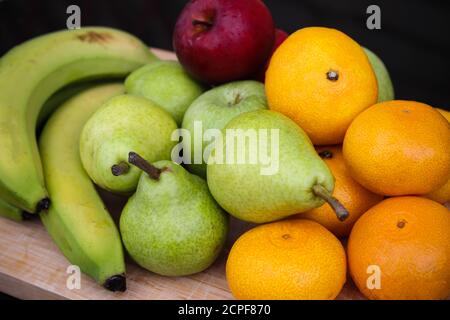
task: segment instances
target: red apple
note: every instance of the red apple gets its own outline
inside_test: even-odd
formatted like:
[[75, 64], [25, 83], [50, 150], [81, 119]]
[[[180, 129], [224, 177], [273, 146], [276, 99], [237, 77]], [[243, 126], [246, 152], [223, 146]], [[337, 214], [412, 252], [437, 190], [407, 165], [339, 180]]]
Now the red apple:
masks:
[[288, 37], [288, 33], [280, 29], [276, 29], [275, 32], [275, 42], [271, 53], [269, 57], [262, 68], [256, 73], [255, 79], [262, 82], [265, 82], [265, 74], [269, 65], [271, 57], [276, 50]]
[[191, 0], [185, 7], [177, 21], [173, 37], [173, 46], [180, 62], [193, 77], [203, 82], [211, 84], [218, 84], [251, 77], [261, 65], [266, 61], [272, 50], [275, 38], [275, 29], [271, 13], [261, 0]]

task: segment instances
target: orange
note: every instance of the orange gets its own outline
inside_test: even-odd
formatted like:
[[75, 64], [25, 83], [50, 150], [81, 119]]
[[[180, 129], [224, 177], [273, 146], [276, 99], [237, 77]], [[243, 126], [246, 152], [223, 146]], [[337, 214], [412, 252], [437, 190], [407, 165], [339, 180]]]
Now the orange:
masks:
[[443, 204], [447, 202], [450, 202], [450, 179], [449, 179], [444, 186], [443, 186], [435, 191], [432, 192], [425, 195], [424, 194], [425, 197], [440, 203]]
[[428, 199], [408, 196], [387, 199], [378, 204], [365, 213], [356, 223], [351, 233], [348, 244], [348, 256], [350, 273], [356, 285], [365, 296], [371, 299], [446, 299], [450, 294], [450, 211], [442, 205]]
[[440, 112], [447, 120], [448, 121], [450, 122], [450, 113], [449, 111], [437, 108], [436, 108], [438, 112]]
[[291, 118], [305, 130], [315, 145], [325, 145], [338, 144], [342, 142], [346, 131], [353, 119], [363, 110], [376, 103], [378, 91], [376, 76], [366, 55], [360, 45], [343, 33], [335, 29], [319, 27], [310, 27], [301, 29], [288, 37], [272, 56], [266, 75], [265, 87], [270, 109], [280, 112]]
[[229, 254], [226, 266], [226, 277], [232, 294], [238, 299], [266, 300], [283, 299], [334, 299], [340, 292], [346, 280], [346, 256], [343, 246], [335, 236], [318, 223], [312, 221], [300, 219], [296, 220], [287, 220], [261, 225], [243, 234], [234, 244]]
[[[450, 177], [449, 179], [444, 186], [430, 193], [425, 195], [425, 197], [426, 197], [437, 202], [442, 203], [450, 202]], [[440, 109], [436, 109], [450, 122], [450, 112]]]
[[304, 213], [298, 214], [296, 217], [309, 219], [317, 222], [324, 226], [338, 237], [345, 237], [349, 235], [352, 227], [359, 217], [370, 208], [382, 200], [384, 197], [373, 193], [363, 187], [350, 176], [343, 159], [341, 147], [333, 146], [335, 147], [323, 147], [316, 149], [330, 169], [335, 179], [335, 187], [333, 192], [333, 196], [340, 201], [349, 212], [348, 218], [342, 222], [338, 220], [335, 213], [331, 207], [327, 204]]
[[450, 175], [450, 124], [433, 108], [420, 102], [395, 100], [377, 104], [364, 111], [353, 121], [346, 134], [343, 146], [344, 159], [353, 178], [366, 188], [376, 193], [390, 196], [426, 194], [438, 189], [446, 183]]

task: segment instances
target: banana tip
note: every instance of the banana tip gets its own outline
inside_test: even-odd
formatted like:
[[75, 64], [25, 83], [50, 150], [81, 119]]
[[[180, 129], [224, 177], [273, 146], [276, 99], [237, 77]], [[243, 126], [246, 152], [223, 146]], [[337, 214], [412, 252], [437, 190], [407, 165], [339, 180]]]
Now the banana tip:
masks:
[[45, 199], [40, 200], [37, 205], [36, 210], [37, 213], [48, 210], [50, 206], [50, 199], [48, 198], [43, 198]]
[[122, 275], [115, 275], [109, 278], [105, 281], [104, 286], [107, 290], [114, 292], [118, 291], [122, 292], [126, 291], [126, 280], [125, 275], [121, 274]]
[[38, 215], [30, 213], [23, 211], [22, 214], [22, 219], [25, 221], [32, 220], [39, 216]]

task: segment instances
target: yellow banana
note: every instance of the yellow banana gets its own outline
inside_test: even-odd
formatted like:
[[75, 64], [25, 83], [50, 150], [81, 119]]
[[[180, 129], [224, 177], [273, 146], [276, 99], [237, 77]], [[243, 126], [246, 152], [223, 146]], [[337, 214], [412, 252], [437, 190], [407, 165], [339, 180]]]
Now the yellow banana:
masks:
[[49, 203], [43, 179], [41, 163], [35, 139], [35, 126], [42, 105], [57, 90], [73, 82], [98, 78], [123, 77], [137, 68], [157, 59], [142, 42], [127, 33], [109, 28], [92, 27], [76, 30], [66, 30], [45, 35], [26, 42], [12, 49], [0, 59], [0, 197], [9, 203], [29, 212], [34, 212], [48, 207]]
[[90, 116], [108, 99], [124, 92], [123, 86], [118, 84], [109, 84], [96, 86], [81, 93], [70, 99], [57, 109], [48, 121], [44, 128], [39, 141], [39, 145], [46, 184], [52, 203], [48, 211], [41, 211], [40, 216], [45, 227], [62, 252], [72, 264], [79, 266], [81, 270], [92, 277], [99, 283], [108, 289], [114, 291], [125, 291], [125, 268], [123, 250], [119, 233], [112, 219], [106, 210], [91, 181], [82, 166], [79, 154], [79, 139], [82, 128]]

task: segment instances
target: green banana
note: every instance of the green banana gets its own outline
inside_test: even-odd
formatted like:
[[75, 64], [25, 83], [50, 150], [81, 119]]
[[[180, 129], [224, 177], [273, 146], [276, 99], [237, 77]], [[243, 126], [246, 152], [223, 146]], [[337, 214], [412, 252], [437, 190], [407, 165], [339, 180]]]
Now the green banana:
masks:
[[[102, 83], [99, 81], [91, 81], [89, 82], [76, 83], [68, 86], [60, 90], [54, 94], [46, 101], [41, 110], [37, 122], [37, 130], [40, 131], [43, 127], [46, 121], [49, 117], [52, 112], [64, 102], [75, 95], [89, 88]], [[1, 199], [0, 200], [0, 216], [16, 221], [20, 222], [31, 219], [38, 216], [36, 215], [30, 214], [12, 205]]]
[[119, 233], [88, 175], [83, 169], [79, 154], [79, 142], [81, 130], [88, 119], [107, 99], [124, 92], [123, 86], [119, 84], [110, 84], [95, 87], [87, 90], [70, 99], [55, 111], [46, 124], [39, 140], [39, 145], [46, 183], [52, 203], [48, 211], [41, 211], [40, 217], [45, 227], [59, 248], [72, 264], [79, 266], [82, 271], [92, 277], [99, 283], [108, 289], [114, 291], [125, 291], [125, 268], [123, 250]]
[[124, 32], [110, 28], [90, 27], [77, 30], [65, 30], [38, 37], [15, 47], [0, 59], [0, 197], [11, 204], [29, 212], [34, 212], [48, 207], [49, 202], [43, 179], [42, 168], [35, 137], [35, 129], [38, 116], [45, 101], [55, 92], [69, 84], [79, 81], [100, 78], [122, 77], [143, 65], [158, 60], [147, 47], [136, 38]]
[[61, 89], [55, 93], [45, 102], [40, 111], [36, 124], [37, 134], [42, 130], [45, 123], [53, 112], [66, 101], [70, 98], [83, 91], [101, 83], [98, 81], [88, 81], [84, 82], [72, 84]]
[[1, 199], [0, 200], [0, 216], [3, 217], [16, 221], [22, 221], [31, 219], [32, 217], [37, 215], [35, 215], [29, 214], [13, 206]]

